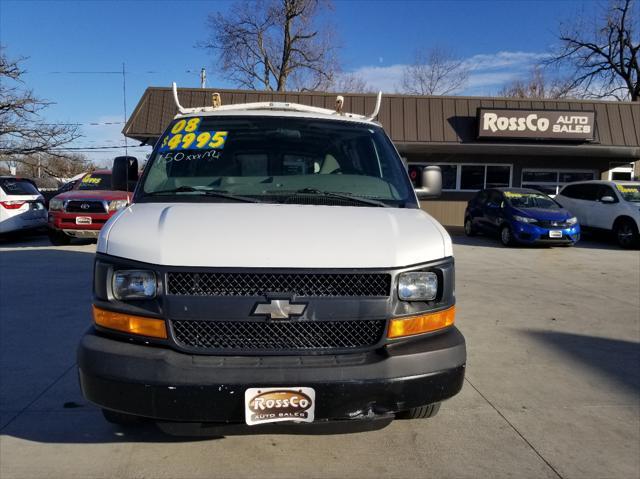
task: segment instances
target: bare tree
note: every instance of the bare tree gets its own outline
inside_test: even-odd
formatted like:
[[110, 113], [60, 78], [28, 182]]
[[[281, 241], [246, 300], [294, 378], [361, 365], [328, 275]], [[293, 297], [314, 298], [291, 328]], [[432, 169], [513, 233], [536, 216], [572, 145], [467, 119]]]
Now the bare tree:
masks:
[[23, 157], [17, 166], [17, 173], [22, 176], [33, 178], [37, 178], [50, 177], [58, 179], [70, 178], [84, 172], [90, 171], [96, 168], [95, 164], [83, 155], [79, 154], [69, 153], [64, 157], [43, 153], [39, 153]]
[[290, 82], [301, 90], [315, 90], [332, 81], [337, 64], [335, 56], [336, 50], [330, 25], [321, 23], [320, 14], [329, 5], [328, 0], [255, 0], [253, 1], [237, 1], [230, 9], [231, 13], [225, 16], [221, 13], [209, 16], [211, 35], [208, 41], [200, 45], [216, 54], [221, 71], [230, 80], [245, 88], [284, 91]]
[[422, 95], [444, 95], [456, 93], [465, 87], [468, 81], [470, 70], [468, 65], [449, 50], [441, 47], [435, 47], [428, 50], [416, 50], [412, 64], [406, 66], [403, 70], [401, 84], [401, 89], [404, 93]]
[[375, 91], [363, 78], [352, 72], [347, 73], [337, 73], [334, 77], [333, 81], [328, 83], [322, 88], [327, 91], [332, 91], [340, 93], [367, 93]]
[[[77, 125], [46, 123], [40, 116], [40, 112], [49, 106], [51, 102], [36, 97], [31, 90], [25, 88], [22, 78], [25, 72], [21, 65], [25, 58], [9, 59], [4, 52], [4, 48], [0, 45], [0, 160], [15, 168], [17, 164], [28, 162], [35, 155], [44, 154], [67, 159], [67, 155], [57, 151], [57, 149], [81, 136]], [[74, 161], [72, 158], [66, 161]]]
[[571, 80], [553, 79], [549, 79], [541, 66], [535, 65], [530, 71], [526, 79], [520, 78], [516, 78], [507, 83], [499, 92], [499, 96], [518, 98], [538, 98], [542, 99], [546, 98], [550, 99], [573, 98], [581, 96], [572, 86]]
[[580, 20], [561, 26], [559, 36], [562, 46], [547, 63], [561, 67], [569, 67], [573, 72], [570, 88], [582, 88], [588, 96], [598, 98], [613, 97], [620, 100], [625, 99], [640, 101], [640, 31], [639, 27], [640, 17], [636, 0], [610, 0], [608, 9], [603, 14], [593, 25], [587, 26], [585, 22]]

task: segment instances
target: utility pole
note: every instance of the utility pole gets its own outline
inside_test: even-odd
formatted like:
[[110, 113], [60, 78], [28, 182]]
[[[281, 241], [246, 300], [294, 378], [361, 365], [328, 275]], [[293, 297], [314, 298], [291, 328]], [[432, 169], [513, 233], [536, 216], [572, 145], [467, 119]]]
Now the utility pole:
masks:
[[[123, 88], [123, 98], [124, 118], [124, 122], [126, 125], [127, 119], [127, 114], [126, 91], [126, 81], [125, 64], [123, 61], [122, 66]], [[124, 136], [125, 156], [128, 156], [128, 146], [127, 137], [125, 134]]]
[[201, 86], [202, 89], [206, 88], [206, 71], [204, 67], [201, 70], [200, 74]]

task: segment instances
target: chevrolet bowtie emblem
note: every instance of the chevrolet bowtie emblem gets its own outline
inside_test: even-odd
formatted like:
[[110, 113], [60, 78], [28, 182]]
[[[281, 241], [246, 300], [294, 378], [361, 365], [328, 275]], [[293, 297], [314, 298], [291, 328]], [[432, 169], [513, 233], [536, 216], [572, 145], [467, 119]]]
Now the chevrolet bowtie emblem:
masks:
[[298, 316], [303, 314], [306, 308], [306, 304], [292, 304], [286, 299], [282, 300], [272, 300], [267, 303], [258, 303], [251, 314], [253, 315], [264, 315], [269, 316], [270, 319], [287, 319], [293, 316]]

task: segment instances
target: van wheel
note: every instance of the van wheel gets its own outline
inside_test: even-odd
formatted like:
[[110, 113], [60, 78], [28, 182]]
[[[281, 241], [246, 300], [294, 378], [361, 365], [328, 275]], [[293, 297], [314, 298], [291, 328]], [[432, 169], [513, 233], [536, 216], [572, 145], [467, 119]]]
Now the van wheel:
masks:
[[60, 231], [49, 229], [48, 232], [48, 237], [52, 245], [57, 246], [65, 246], [71, 244], [71, 237]]
[[144, 422], [144, 418], [137, 416], [105, 409], [102, 409], [102, 413], [105, 420], [110, 423], [122, 426], [136, 426], [140, 425]]
[[639, 235], [637, 226], [632, 220], [626, 219], [621, 219], [616, 222], [613, 230], [616, 241], [621, 248], [630, 248], [639, 243]]
[[396, 416], [399, 419], [418, 419], [431, 418], [437, 415], [440, 408], [441, 402], [428, 405], [414, 408], [404, 411], [397, 413]]
[[466, 218], [464, 225], [464, 229], [465, 235], [471, 237], [476, 235], [477, 233], [474, 227], [473, 226], [471, 218]]
[[506, 246], [512, 246], [514, 243], [513, 235], [509, 226], [505, 225], [501, 228], [500, 233], [500, 239], [503, 245]]

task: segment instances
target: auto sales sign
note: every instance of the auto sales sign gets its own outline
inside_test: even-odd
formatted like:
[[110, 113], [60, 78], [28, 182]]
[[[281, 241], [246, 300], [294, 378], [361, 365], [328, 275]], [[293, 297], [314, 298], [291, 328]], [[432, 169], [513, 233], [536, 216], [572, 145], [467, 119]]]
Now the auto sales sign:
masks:
[[501, 109], [491, 109], [479, 108], [478, 113], [478, 138], [500, 138], [587, 141], [594, 140], [595, 116], [594, 111], [559, 111], [537, 110]]

